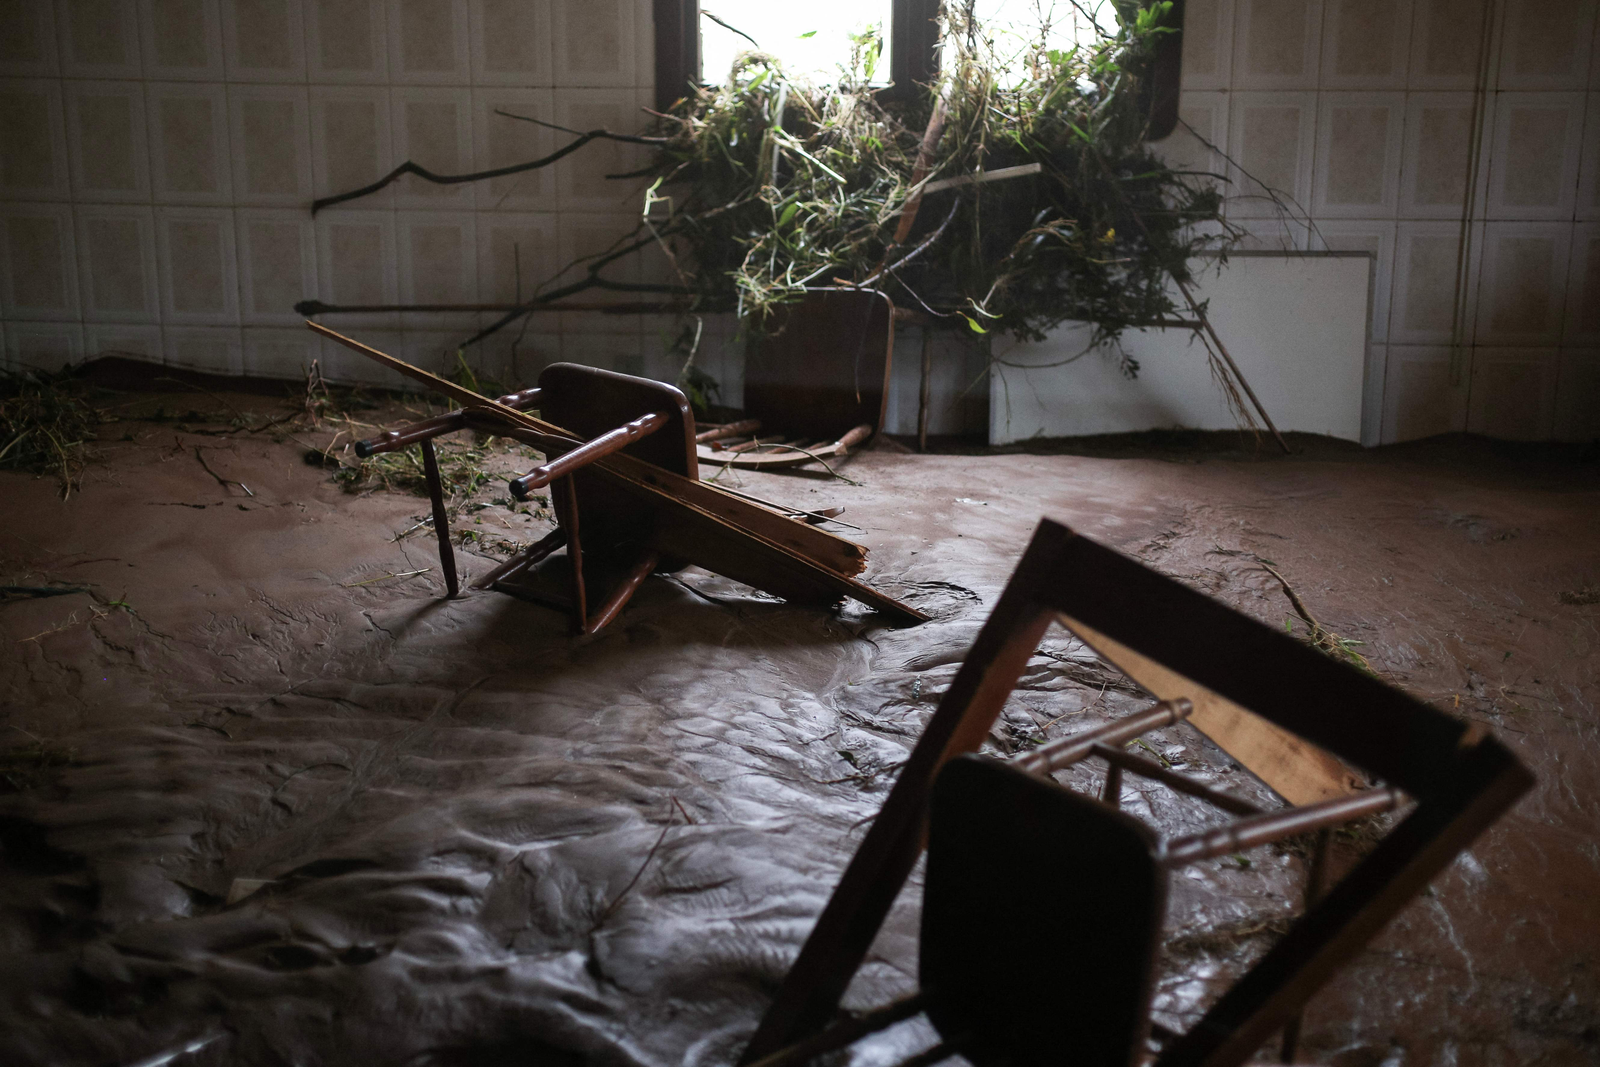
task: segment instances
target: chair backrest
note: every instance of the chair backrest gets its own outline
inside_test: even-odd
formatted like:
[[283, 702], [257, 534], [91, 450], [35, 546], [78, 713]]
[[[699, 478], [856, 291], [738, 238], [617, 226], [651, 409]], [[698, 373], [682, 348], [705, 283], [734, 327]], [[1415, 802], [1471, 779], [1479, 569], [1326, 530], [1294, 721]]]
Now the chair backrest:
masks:
[[744, 410], [747, 416], [761, 420], [764, 433], [788, 433], [834, 441], [861, 423], [880, 430], [885, 413], [893, 344], [893, 307], [886, 295], [877, 291], [814, 289], [799, 303], [777, 309], [766, 330], [753, 333], [747, 346], [744, 385]]
[[[943, 762], [980, 746], [1052, 623], [1058, 622], [1114, 663], [1137, 669], [1141, 682], [1176, 695], [1214, 695], [1212, 723], [1200, 723], [1202, 701], [1195, 699], [1194, 725], [1229, 739], [1224, 747], [1266, 779], [1264, 762], [1240, 753], [1239, 735], [1276, 735], [1290, 742], [1259, 750], [1286, 758], [1317, 748], [1415, 801], [1417, 806], [1355, 866], [1330, 886], [1274, 946], [1212, 1004], [1197, 1023], [1162, 1047], [1158, 1067], [1232, 1067], [1245, 1061], [1298, 1013], [1308, 998], [1366, 945], [1401, 908], [1533, 784], [1532, 774], [1479, 724], [1459, 720], [1240, 612], [1050, 520], [1043, 521], [923, 732], [746, 1051], [749, 1063], [818, 1030], [830, 1019], [922, 849], [931, 788]], [[1281, 779], [1273, 786], [1287, 795], [1291, 785]]]
[[929, 1017], [946, 1041], [962, 1040], [961, 1053], [978, 1067], [1072, 1064], [1084, 1067], [1127, 1067], [1142, 1050], [1148, 1031], [1153, 972], [1165, 911], [1167, 875], [1157, 862], [1157, 838], [1140, 821], [1045, 779], [987, 757], [963, 756], [944, 765], [932, 792], [919, 967]]
[[554, 363], [544, 368], [539, 377], [541, 415], [547, 420], [589, 440], [642, 416], [658, 411], [667, 413], [671, 421], [661, 429], [629, 445], [623, 452], [690, 478], [697, 478], [694, 416], [686, 396], [677, 387], [661, 382], [608, 370], [569, 363]]

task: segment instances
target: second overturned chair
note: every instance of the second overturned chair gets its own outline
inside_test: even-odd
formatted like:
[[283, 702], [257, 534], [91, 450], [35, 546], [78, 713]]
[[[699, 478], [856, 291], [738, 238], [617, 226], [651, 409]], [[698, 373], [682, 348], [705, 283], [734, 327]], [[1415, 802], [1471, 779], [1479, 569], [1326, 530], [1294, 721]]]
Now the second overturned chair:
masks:
[[[549, 458], [532, 472], [510, 481], [511, 493], [520, 499], [548, 486], [558, 526], [550, 534], [476, 580], [475, 587], [500, 589], [568, 611], [578, 632], [595, 633], [614, 620], [646, 577], [659, 570], [674, 572], [692, 563], [795, 603], [824, 606], [852, 597], [903, 625], [925, 621], [925, 614], [855, 579], [865, 566], [866, 549], [791, 516], [698, 481], [694, 418], [682, 391], [661, 382], [564, 362], [545, 367], [537, 388], [491, 400], [316, 324], [308, 324], [316, 331], [463, 403], [463, 408], [358, 442], [356, 452], [363, 457], [413, 446], [420, 447], [448, 596], [460, 588], [433, 438], [465, 428], [518, 440], [542, 451]], [[540, 589], [517, 579], [563, 546], [571, 563], [566, 590]], [[592, 611], [589, 589], [603, 581], [609, 588]], [[543, 420], [525, 414], [539, 408]]]

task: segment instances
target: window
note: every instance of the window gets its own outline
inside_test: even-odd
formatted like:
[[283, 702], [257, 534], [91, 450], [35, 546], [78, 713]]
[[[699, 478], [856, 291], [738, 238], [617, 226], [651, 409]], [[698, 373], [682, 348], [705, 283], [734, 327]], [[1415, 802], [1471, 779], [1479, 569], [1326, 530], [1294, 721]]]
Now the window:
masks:
[[[753, 38], [766, 50], [782, 55], [791, 62], [828, 72], [849, 54], [848, 33], [881, 22], [886, 30], [885, 47], [872, 81], [890, 85], [884, 94], [891, 98], [914, 93], [917, 82], [929, 82], [936, 68], [934, 51], [938, 35], [939, 0], [810, 0], [795, 4], [708, 0], [705, 6], [710, 13]], [[655, 0], [656, 40], [656, 104], [663, 111], [685, 94], [690, 83], [721, 80], [734, 54], [752, 46], [712, 20], [701, 18], [701, 0]], [[702, 62], [702, 33], [706, 39]]]
[[895, 44], [888, 30], [893, 20], [890, 0], [807, 0], [803, 3], [742, 3], [738, 0], [708, 0], [700, 5], [700, 80], [709, 85], [723, 80], [738, 54], [755, 47], [779, 57], [788, 73], [816, 84], [835, 81], [840, 64], [848, 62], [855, 41], [875, 31], [882, 41], [882, 52], [869, 61], [873, 67], [867, 79], [871, 85], [888, 85]]
[[[884, 99], [907, 99], [936, 72], [940, 0], [804, 0], [798, 3], [776, 3], [771, 0], [707, 0], [703, 18], [701, 0], [654, 0], [656, 47], [656, 108], [665, 111], [687, 92], [689, 85], [721, 80], [735, 55], [753, 44], [725, 27], [740, 30], [765, 50], [781, 55], [791, 67], [820, 81], [849, 56], [849, 35], [869, 26], [888, 24], [883, 50], [872, 81], [885, 84]], [[1022, 44], [1038, 24], [1040, 3], [1051, 13], [1052, 42], [1063, 48], [1116, 26], [1112, 0], [975, 0], [975, 14], [996, 37], [1013, 36]], [[1164, 36], [1156, 46], [1153, 75], [1147, 85], [1152, 141], [1168, 135], [1177, 122], [1184, 0], [1174, 0], [1167, 23], [1181, 32]]]

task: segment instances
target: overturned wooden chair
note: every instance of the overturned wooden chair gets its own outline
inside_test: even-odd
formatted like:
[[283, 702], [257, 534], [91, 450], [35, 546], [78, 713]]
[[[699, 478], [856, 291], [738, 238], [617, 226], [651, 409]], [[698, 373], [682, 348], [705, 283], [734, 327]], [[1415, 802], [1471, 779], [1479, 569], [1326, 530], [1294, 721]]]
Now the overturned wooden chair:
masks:
[[[1053, 522], [1044, 521], [829, 901], [740, 1062], [768, 1067], [795, 1064], [887, 1021], [926, 1009], [945, 1044], [917, 1060], [925, 1065], [958, 1051], [980, 1067], [1070, 1062], [1125, 1067], [1146, 1056], [1146, 1037], [1156, 1038], [1158, 1067], [1237, 1065], [1280, 1030], [1291, 1053], [1302, 1005], [1534, 781], [1528, 771], [1481, 727], [1465, 724]], [[1182, 1035], [1149, 1025], [1149, 984], [1168, 870], [1405, 804], [1411, 807], [1395, 829], [1337, 883], [1324, 889], [1320, 839], [1307, 887], [1307, 910], [1278, 943]], [[1005, 765], [970, 756], [987, 734], [1048, 627], [1058, 623], [1163, 699], [1142, 712], [1040, 747]], [[922, 932], [921, 998], [835, 1023], [839, 1001], [922, 850], [929, 847]], [[1297, 806], [1268, 812], [1122, 750], [1140, 734], [1182, 721], [1200, 728]], [[1241, 817], [1208, 832], [1165, 841], [1115, 810], [1125, 773], [1142, 774]], [[1004, 889], [1008, 877], [1048, 885], [1053, 907], [1021, 945], [998, 938], [986, 922], [988, 895]], [[1088, 758], [1105, 760], [1108, 770], [1100, 801], [1073, 794], [1041, 776]], [[1007, 975], [1018, 959], [1032, 978]], [[1368, 789], [1359, 773], [1383, 783]]]
[[[550, 451], [548, 461], [528, 474], [509, 482], [513, 497], [527, 501], [536, 490], [549, 488], [558, 525], [551, 533], [473, 582], [475, 589], [493, 588], [570, 612], [578, 632], [595, 633], [612, 620], [661, 561], [658, 553], [641, 542], [643, 531], [629, 497], [578, 471], [599, 459], [622, 450], [685, 478], [696, 479], [693, 415], [681, 390], [663, 383], [596, 368], [558, 362], [543, 369], [538, 387], [499, 398], [495, 402], [520, 411], [535, 408], [583, 438], [584, 444], [535, 442]], [[355, 450], [361, 458], [418, 444], [421, 448], [447, 595], [457, 595], [459, 584], [432, 438], [464, 428], [511, 437], [518, 432], [493, 413], [469, 407], [357, 442]], [[564, 546], [571, 562], [570, 582], [565, 592], [517, 584], [515, 579]], [[620, 563], [622, 574], [596, 611], [590, 612], [587, 592], [596, 570], [615, 570]]]
[[[492, 400], [312, 322], [309, 328], [462, 403], [462, 409], [373, 437], [356, 446], [361, 456], [417, 445], [421, 447], [448, 596], [460, 590], [432, 439], [441, 434], [468, 428], [519, 440], [543, 451], [547, 458], [541, 466], [509, 483], [512, 494], [521, 499], [548, 486], [558, 525], [550, 534], [474, 583], [523, 595], [569, 610], [578, 632], [595, 633], [614, 619], [649, 573], [694, 564], [793, 602], [829, 606], [851, 597], [904, 624], [925, 621], [925, 614], [854, 579], [866, 567], [864, 548], [785, 514], [699, 481], [694, 453], [695, 422], [682, 392], [663, 383], [569, 363], [546, 367], [538, 388]], [[563, 546], [571, 563], [568, 591], [540, 593], [516, 581], [523, 573]], [[615, 579], [597, 610], [590, 612], [588, 590], [595, 578]], [[532, 417], [524, 409], [537, 407], [553, 421]]]
[[886, 295], [875, 290], [809, 289], [801, 302], [776, 309], [768, 330], [753, 333], [746, 347], [743, 418], [733, 423], [706, 427], [697, 435], [700, 460], [709, 465], [759, 469], [783, 468], [842, 457], [869, 440], [883, 425], [892, 366], [894, 307]]

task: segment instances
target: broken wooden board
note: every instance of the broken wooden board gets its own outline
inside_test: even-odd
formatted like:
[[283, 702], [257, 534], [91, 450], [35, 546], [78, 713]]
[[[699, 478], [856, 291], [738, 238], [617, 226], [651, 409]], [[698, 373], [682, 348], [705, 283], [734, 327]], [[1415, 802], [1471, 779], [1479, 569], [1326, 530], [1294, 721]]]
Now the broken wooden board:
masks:
[[848, 449], [840, 440], [817, 445], [813, 448], [800, 448], [779, 444], [764, 445], [746, 452], [735, 452], [726, 449], [716, 450], [704, 444], [698, 445], [698, 459], [701, 464], [712, 467], [732, 467], [740, 469], [771, 469], [798, 466], [817, 460], [842, 457], [848, 454]]
[[1104, 660], [1161, 700], [1188, 698], [1195, 708], [1187, 721], [1290, 803], [1303, 805], [1344, 796], [1365, 788], [1365, 782], [1337, 758], [1217, 693], [1118, 642], [1069, 615], [1057, 613], [1057, 621]]
[[[927, 621], [927, 615], [856, 580], [808, 554], [757, 531], [776, 531], [780, 522], [787, 540], [817, 546], [826, 543], [815, 536], [847, 544], [840, 538], [640, 460], [617, 453], [584, 468], [637, 495], [657, 518], [659, 548], [704, 568], [800, 604], [824, 604], [852, 598], [909, 624]], [[308, 328], [457, 401], [465, 407], [494, 412], [506, 424], [538, 436], [576, 442], [576, 436], [559, 427], [509, 407], [308, 320]], [[703, 505], [715, 502], [715, 511]]]

